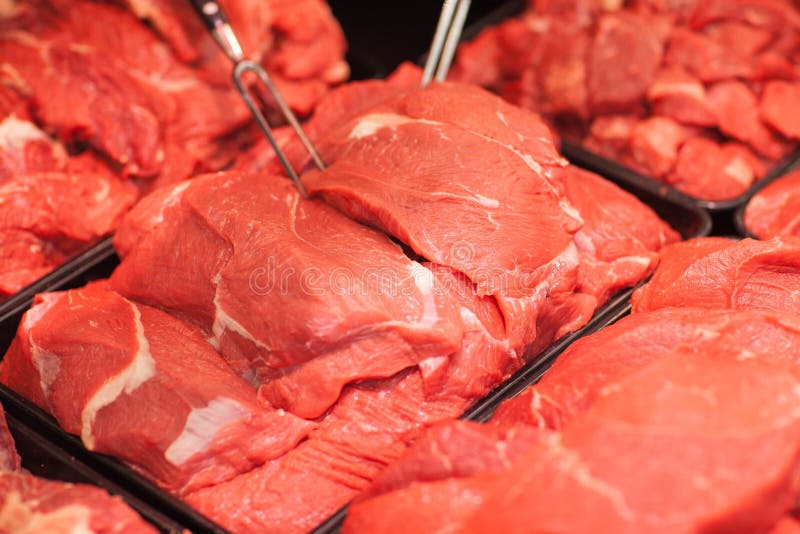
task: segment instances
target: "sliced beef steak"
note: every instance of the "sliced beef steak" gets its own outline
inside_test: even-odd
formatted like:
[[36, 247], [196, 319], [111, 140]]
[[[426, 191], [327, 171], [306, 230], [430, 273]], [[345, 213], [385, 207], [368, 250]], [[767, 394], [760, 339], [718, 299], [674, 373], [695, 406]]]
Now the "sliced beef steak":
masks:
[[41, 295], [20, 324], [18, 336], [0, 366], [0, 380], [53, 415], [67, 432], [79, 434], [87, 449], [114, 455], [144, 470], [162, 486], [174, 492], [186, 492], [230, 479], [290, 450], [307, 434], [314, 425], [258, 401], [255, 389], [234, 375], [198, 331], [156, 309], [133, 303], [108, 290], [100, 283], [82, 289]]
[[17, 471], [21, 469], [21, 459], [16, 450], [14, 440], [9, 431], [4, 411], [0, 405], [0, 471]]

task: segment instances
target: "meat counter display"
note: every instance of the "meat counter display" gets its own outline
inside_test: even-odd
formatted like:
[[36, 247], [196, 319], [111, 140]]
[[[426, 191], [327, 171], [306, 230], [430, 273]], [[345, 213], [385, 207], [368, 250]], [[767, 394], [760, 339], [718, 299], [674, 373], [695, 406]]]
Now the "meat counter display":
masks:
[[[186, 1], [104, 2], [61, 0], [28, 0], [8, 3], [0, 15], [0, 225], [0, 297], [13, 294], [114, 229], [139, 196], [160, 185], [180, 181], [196, 173], [222, 169], [259, 134], [248, 126], [250, 116], [230, 84], [227, 61]], [[346, 80], [349, 68], [343, 59], [346, 45], [341, 29], [321, 0], [248, 2], [231, 0], [224, 2], [249, 54], [267, 66], [291, 107], [301, 114], [308, 114], [329, 85]]]
[[[115, 240], [123, 261], [110, 280], [67, 292], [40, 295], [21, 323], [15, 341], [0, 366], [0, 380], [50, 413], [90, 450], [116, 455], [227, 529], [237, 532], [310, 530], [361, 491], [429, 425], [455, 417], [554, 340], [582, 326], [611, 295], [642, 280], [655, 268], [659, 249], [680, 236], [636, 198], [597, 176], [569, 165], [555, 150], [552, 136], [538, 117], [476, 87], [448, 83], [417, 90], [420, 71], [409, 65], [387, 80], [352, 83], [328, 93], [305, 128], [327, 165], [325, 172], [305, 171], [302, 179], [314, 198], [305, 201], [277, 171], [269, 154], [245, 153], [237, 170], [203, 176], [153, 192], [127, 215]], [[283, 147], [297, 169], [305, 168], [308, 155], [290, 138]], [[260, 173], [242, 170], [258, 164]]]
[[709, 208], [740, 197], [748, 188], [796, 150], [800, 133], [795, 103], [800, 91], [798, 83], [798, 31], [800, 12], [792, 1], [776, 0], [662, 2], [646, 0], [602, 1], [528, 1], [523, 14], [486, 29], [471, 42], [462, 46], [450, 77], [488, 87], [514, 103], [546, 114], [564, 138], [702, 200]]

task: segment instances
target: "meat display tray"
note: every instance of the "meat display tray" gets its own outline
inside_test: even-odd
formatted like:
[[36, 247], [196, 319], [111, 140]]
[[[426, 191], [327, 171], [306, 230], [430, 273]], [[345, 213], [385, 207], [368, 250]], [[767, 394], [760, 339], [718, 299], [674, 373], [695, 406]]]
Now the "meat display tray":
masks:
[[163, 533], [176, 534], [185, 532], [185, 527], [134, 496], [122, 487], [96, 472], [65, 451], [46, 440], [8, 413], [7, 422], [22, 460], [23, 467], [32, 474], [46, 479], [74, 483], [91, 484], [121, 497], [145, 519]]
[[790, 172], [795, 170], [800, 169], [800, 158], [784, 168], [782, 172], [761, 180], [758, 184], [749, 191], [747, 196], [741, 204], [737, 208], [734, 214], [734, 223], [736, 232], [743, 237], [758, 239], [747, 227], [744, 218], [745, 212], [750, 201], [757, 193], [770, 184], [781, 178]]

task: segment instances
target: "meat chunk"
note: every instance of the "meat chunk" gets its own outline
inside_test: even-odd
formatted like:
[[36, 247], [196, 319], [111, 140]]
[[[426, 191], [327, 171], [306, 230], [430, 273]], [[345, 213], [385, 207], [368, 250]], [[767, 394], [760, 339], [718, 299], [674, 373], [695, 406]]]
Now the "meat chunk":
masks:
[[21, 459], [16, 450], [14, 440], [10, 433], [6, 420], [5, 414], [1, 406], [0, 408], [0, 472], [5, 471], [17, 471], [21, 469]]
[[768, 241], [758, 241], [747, 239], [734, 243], [724, 243], [717, 239], [701, 239], [690, 242], [672, 245], [664, 249], [661, 264], [652, 279], [644, 286], [637, 290], [632, 299], [633, 311], [653, 310], [671, 306], [691, 306], [712, 308], [753, 309], [800, 312], [800, 301], [796, 296], [800, 289], [800, 241], [793, 238], [774, 238]]
[[800, 172], [793, 172], [766, 186], [756, 194], [749, 202], [745, 210], [744, 217], [745, 226], [749, 232], [762, 239], [766, 239], [778, 236], [800, 236]]
[[648, 175], [658, 177], [667, 175], [674, 167], [678, 158], [678, 151], [689, 135], [686, 129], [671, 119], [664, 117], [655, 116], [640, 122], [632, 129], [630, 142], [632, 155], [638, 166], [646, 171]]
[[751, 73], [751, 68], [747, 63], [731, 51], [718, 42], [711, 38], [680, 27], [675, 27], [670, 36], [664, 58], [666, 65], [682, 67], [701, 81], [707, 83], [733, 79], [739, 77], [748, 77]]
[[647, 21], [627, 12], [603, 15], [599, 18], [597, 31], [588, 58], [588, 69], [587, 86], [593, 112], [629, 112], [637, 107], [654, 79], [662, 57], [662, 44], [656, 35], [649, 29]]
[[794, 106], [800, 96], [800, 84], [795, 82], [771, 81], [765, 85], [759, 107], [760, 117], [767, 124], [788, 138], [800, 139], [800, 116], [794, 112]]
[[[459, 349], [462, 332], [460, 314], [449, 293], [437, 289], [432, 271], [405, 256], [400, 248], [379, 233], [352, 222], [318, 201], [303, 201], [289, 181], [277, 176], [230, 173], [195, 179], [188, 186], [172, 191], [168, 206], [154, 216], [164, 219], [139, 245], [130, 251], [111, 279], [112, 287], [129, 297], [164, 308], [200, 326], [211, 335], [225, 358], [238, 374], [255, 383], [265, 384], [263, 392], [270, 400], [302, 416], [318, 417], [335, 402], [343, 386], [352, 380], [387, 377], [431, 357], [446, 357]], [[179, 267], [193, 261], [200, 249], [209, 260], [203, 267], [188, 271]], [[283, 318], [292, 317], [290, 325]]]
[[695, 126], [705, 126], [712, 127], [717, 125], [717, 117], [708, 100], [705, 88], [702, 83], [679, 66], [663, 67], [657, 75], [655, 80], [648, 90], [647, 96], [655, 114], [671, 118], [683, 124]]
[[259, 402], [254, 388], [235, 376], [211, 347], [200, 332], [155, 309], [130, 302], [97, 283], [80, 290], [40, 295], [34, 307], [24, 316], [14, 343], [0, 366], [0, 381], [53, 415], [67, 432], [79, 435], [87, 449], [114, 455], [139, 467], [163, 487], [179, 494], [228, 480], [292, 449], [314, 425]]

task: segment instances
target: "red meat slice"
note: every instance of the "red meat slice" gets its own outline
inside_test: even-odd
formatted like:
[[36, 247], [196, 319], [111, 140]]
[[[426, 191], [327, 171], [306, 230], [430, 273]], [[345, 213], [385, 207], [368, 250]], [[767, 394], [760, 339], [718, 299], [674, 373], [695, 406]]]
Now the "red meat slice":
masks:
[[776, 360], [796, 362], [800, 340], [800, 322], [793, 314], [689, 308], [666, 308], [658, 311], [634, 314], [603, 330], [572, 345], [556, 362], [539, 383], [516, 398], [501, 405], [493, 418], [494, 423], [502, 425], [525, 423], [543, 428], [559, 428], [590, 407], [598, 394], [611, 382], [635, 369], [667, 356], [682, 346], [690, 346], [695, 351], [712, 352], [731, 349], [746, 354], [768, 354]]
[[647, 175], [658, 177], [666, 176], [674, 167], [678, 158], [679, 149], [689, 136], [689, 132], [679, 124], [670, 118], [654, 116], [640, 122], [632, 129], [630, 143], [632, 156], [638, 167], [644, 170]]
[[[228, 482], [192, 493], [185, 498], [188, 503], [232, 531], [239, 532], [266, 532], [307, 531], [315, 527], [360, 492], [389, 464], [397, 460], [423, 428], [458, 415], [468, 406], [466, 401], [455, 398], [424, 401], [423, 383], [418, 372], [408, 371], [390, 380], [371, 381], [349, 386], [318, 428], [311, 433], [308, 439], [283, 457]], [[241, 507], [244, 500], [250, 504], [246, 511]]]
[[718, 117], [720, 131], [751, 146], [754, 150], [766, 157], [773, 159], [779, 159], [787, 153], [789, 148], [786, 143], [782, 143], [760, 120], [758, 101], [753, 93], [744, 83], [736, 81], [715, 84], [708, 91], [709, 100]]
[[681, 27], [675, 27], [670, 36], [664, 58], [665, 64], [669, 66], [680, 66], [695, 76], [703, 83], [708, 83], [740, 77], [748, 77], [751, 73], [751, 67], [734, 53], [712, 38], [696, 33]]
[[588, 68], [587, 85], [593, 113], [628, 112], [637, 109], [648, 88], [652, 84], [662, 57], [662, 44], [659, 38], [649, 27], [647, 20], [626, 12], [602, 15], [598, 22], [598, 27], [588, 57]]
[[720, 241], [713, 239], [707, 249], [702, 238], [699, 242], [672, 245], [664, 249], [660, 266], [651, 280], [634, 294], [632, 301], [634, 311], [646, 311], [672, 306], [688, 306], [750, 310], [770, 310], [800, 313], [800, 244], [800, 240], [792, 238], [775, 238], [768, 241], [743, 240], [715, 250]]
[[672, 118], [681, 123], [696, 126], [717, 126], [716, 114], [711, 107], [703, 84], [696, 78], [688, 73], [681, 66], [668, 66], [661, 69], [657, 75], [655, 80], [648, 90], [647, 97], [653, 109], [654, 114]]
[[44, 171], [54, 171], [63, 170], [67, 156], [63, 146], [54, 142], [42, 131], [30, 121], [18, 118], [14, 115], [10, 115], [0, 122], [0, 178], [0, 183], [13, 180], [16, 175]]
[[696, 137], [686, 141], [680, 149], [674, 171], [666, 177], [667, 182], [684, 192], [695, 197], [708, 200], [724, 200], [733, 198], [744, 193], [756, 179], [764, 173], [764, 166], [755, 155], [743, 146], [736, 144], [719, 145], [713, 141], [702, 137]]
[[747, 205], [744, 216], [745, 225], [748, 231], [762, 239], [766, 239], [777, 236], [800, 236], [800, 172], [795, 171], [770, 184], [756, 194]]
[[[125, 259], [111, 279], [112, 286], [126, 296], [167, 309], [208, 331], [226, 359], [239, 374], [257, 383], [270, 382], [263, 392], [272, 401], [296, 413], [316, 418], [333, 404], [345, 384], [356, 379], [386, 377], [433, 357], [446, 357], [459, 349], [462, 334], [461, 317], [452, 296], [435, 288], [435, 277], [429, 269], [407, 258], [400, 248], [381, 234], [352, 222], [319, 201], [303, 202], [289, 181], [277, 176], [228, 173], [199, 178], [169, 194], [167, 209], [152, 202], [155, 219], [164, 219]], [[210, 261], [189, 271], [181, 268], [197, 256], [199, 249]]]
[[794, 501], [793, 474], [798, 462], [800, 426], [797, 416], [785, 416], [797, 400], [800, 375], [795, 364], [773, 359], [767, 350], [758, 350], [758, 356], [742, 359], [736, 346], [723, 350], [706, 347], [697, 353], [679, 348], [616, 379], [598, 393], [595, 404], [557, 434], [529, 442], [524, 453], [512, 450], [506, 466], [479, 465], [504, 446], [501, 436], [482, 431], [481, 453], [469, 463], [435, 437], [451, 435], [457, 439], [469, 435], [463, 423], [442, 427], [393, 468], [402, 485], [379, 485], [351, 507], [342, 532], [411, 532], [425, 524], [462, 532], [487, 532], [494, 524], [501, 532], [689, 532], [712, 524], [725, 531], [740, 528], [753, 532], [765, 531], [787, 513]]
[[0, 529], [7, 532], [81, 532], [93, 534], [115, 533], [124, 534], [154, 534], [158, 531], [143, 520], [118, 497], [112, 497], [101, 489], [82, 484], [77, 485], [41, 479], [22, 472], [0, 471]]
[[800, 83], [775, 80], [766, 83], [762, 94], [759, 109], [761, 119], [766, 123], [788, 138], [800, 139], [800, 114], [795, 112], [795, 106], [800, 98]]
[[459, 421], [446, 423], [431, 429], [416, 442], [405, 455], [392, 465], [364, 492], [359, 496], [349, 510], [346, 523], [349, 530], [359, 532], [420, 531], [443, 531], [456, 525], [480, 504], [481, 487], [474, 475], [503, 472], [518, 458], [541, 440], [542, 433], [522, 426], [507, 430], [492, 426]]
[[586, 82], [593, 83], [593, 79], [587, 80], [587, 55], [590, 50], [591, 40], [589, 34], [574, 28], [566, 28], [554, 24], [550, 31], [544, 35], [541, 45], [541, 57], [535, 75], [540, 88], [541, 111], [553, 115], [563, 114], [586, 119], [589, 113], [589, 90]]
[[16, 450], [14, 440], [10, 433], [8, 428], [4, 411], [0, 405], [0, 472], [5, 471], [18, 471], [21, 467], [21, 459]]
[[763, 351], [757, 359], [739, 359], [736, 348], [728, 352], [695, 355], [679, 352], [642, 368], [605, 388], [591, 410], [568, 425], [557, 440], [546, 441], [489, 483], [484, 491], [490, 495], [460, 530], [467, 533], [489, 531], [558, 533], [587, 532], [620, 533], [701, 531], [710, 524], [722, 531], [764, 532], [791, 509], [797, 494], [792, 481], [798, 462], [798, 418], [787, 415], [798, 400], [798, 371], [793, 364], [777, 364]]
[[236, 377], [208, 344], [202, 333], [155, 309], [128, 301], [97, 283], [78, 290], [40, 295], [23, 319], [16, 338], [0, 367], [0, 380], [53, 415], [67, 432], [80, 435], [87, 449], [117, 456], [144, 470], [162, 486], [174, 492], [186, 492], [228, 480], [290, 450], [308, 433], [313, 424], [258, 402], [255, 389]]
[[570, 166], [559, 171], [559, 176], [564, 182], [566, 196], [581, 215], [585, 225], [573, 236], [581, 257], [578, 275], [578, 291], [596, 297], [598, 304], [602, 304], [617, 291], [632, 286], [649, 275], [657, 262], [659, 250], [668, 243], [679, 240], [680, 236], [661, 221], [655, 213], [630, 194], [621, 190], [609, 182], [592, 173]]

